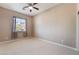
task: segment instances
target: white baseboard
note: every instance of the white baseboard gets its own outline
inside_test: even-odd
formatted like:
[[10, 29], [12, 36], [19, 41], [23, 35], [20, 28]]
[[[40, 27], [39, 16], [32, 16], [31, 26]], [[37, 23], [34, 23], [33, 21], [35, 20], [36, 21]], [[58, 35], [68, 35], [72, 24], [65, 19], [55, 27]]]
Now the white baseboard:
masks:
[[[48, 43], [57, 45], [63, 47], [74, 50], [75, 51], [79, 52], [79, 49], [75, 48], [65, 45], [58, 43], [51, 41], [43, 39], [37, 38], [38, 39], [44, 41]], [[14, 39], [16, 40], [11, 40], [0, 42], [0, 44], [5, 44], [11, 42], [13, 42], [20, 39]], [[32, 36], [32, 38], [33, 38], [33, 37]]]
[[[16, 38], [18, 39], [13, 39], [2, 41], [0, 42], [0, 46], [2, 44], [6, 44], [7, 43], [16, 41], [21, 39], [25, 39], [25, 38]], [[28, 38], [29, 39], [34, 37], [26, 37], [27, 40]]]
[[15, 41], [16, 40], [8, 40], [0, 42], [0, 46], [2, 44], [4, 44]]
[[74, 50], [75, 51], [79, 52], [79, 49], [75, 48], [65, 45], [58, 43], [51, 41], [43, 39], [38, 38], [40, 39], [38, 40], [41, 40], [51, 44], [53, 44], [63, 47]]

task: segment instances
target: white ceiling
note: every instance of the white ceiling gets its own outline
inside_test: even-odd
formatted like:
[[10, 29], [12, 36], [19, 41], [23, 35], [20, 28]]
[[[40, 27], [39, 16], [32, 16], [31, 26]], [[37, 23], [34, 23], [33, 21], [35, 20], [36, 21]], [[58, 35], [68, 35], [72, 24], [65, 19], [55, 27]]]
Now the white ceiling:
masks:
[[30, 12], [29, 9], [28, 7], [26, 10], [21, 9], [25, 6], [27, 6], [27, 4], [23, 3], [0, 3], [0, 7], [6, 8], [17, 12], [31, 16], [33, 16], [38, 14], [44, 11], [57, 5], [59, 4], [55, 3], [39, 3], [36, 5], [35, 6], [39, 8], [39, 11], [38, 11], [34, 9], [32, 10], [34, 11]]

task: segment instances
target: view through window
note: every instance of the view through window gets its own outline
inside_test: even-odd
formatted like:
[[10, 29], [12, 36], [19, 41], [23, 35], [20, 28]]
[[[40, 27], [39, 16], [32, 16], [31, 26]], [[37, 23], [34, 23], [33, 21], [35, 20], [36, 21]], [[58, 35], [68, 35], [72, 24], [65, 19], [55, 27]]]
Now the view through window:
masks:
[[19, 31], [26, 31], [26, 20], [21, 18], [17, 18], [16, 16], [16, 32]]

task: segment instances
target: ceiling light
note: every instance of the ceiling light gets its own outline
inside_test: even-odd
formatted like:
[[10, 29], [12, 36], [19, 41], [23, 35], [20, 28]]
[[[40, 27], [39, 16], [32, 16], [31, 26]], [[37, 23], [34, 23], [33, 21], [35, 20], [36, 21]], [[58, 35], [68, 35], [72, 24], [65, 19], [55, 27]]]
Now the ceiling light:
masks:
[[34, 8], [30, 6], [29, 9], [33, 9]]

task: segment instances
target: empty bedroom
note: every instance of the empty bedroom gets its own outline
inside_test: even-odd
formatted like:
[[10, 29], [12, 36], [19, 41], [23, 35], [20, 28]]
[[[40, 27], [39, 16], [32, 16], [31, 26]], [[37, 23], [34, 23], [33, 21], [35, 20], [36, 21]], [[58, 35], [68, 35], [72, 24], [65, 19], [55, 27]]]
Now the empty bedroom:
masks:
[[0, 3], [0, 55], [79, 55], [79, 38], [78, 36], [79, 32], [78, 28], [79, 30], [79, 11], [78, 13], [79, 8], [79, 4], [75, 3]]

